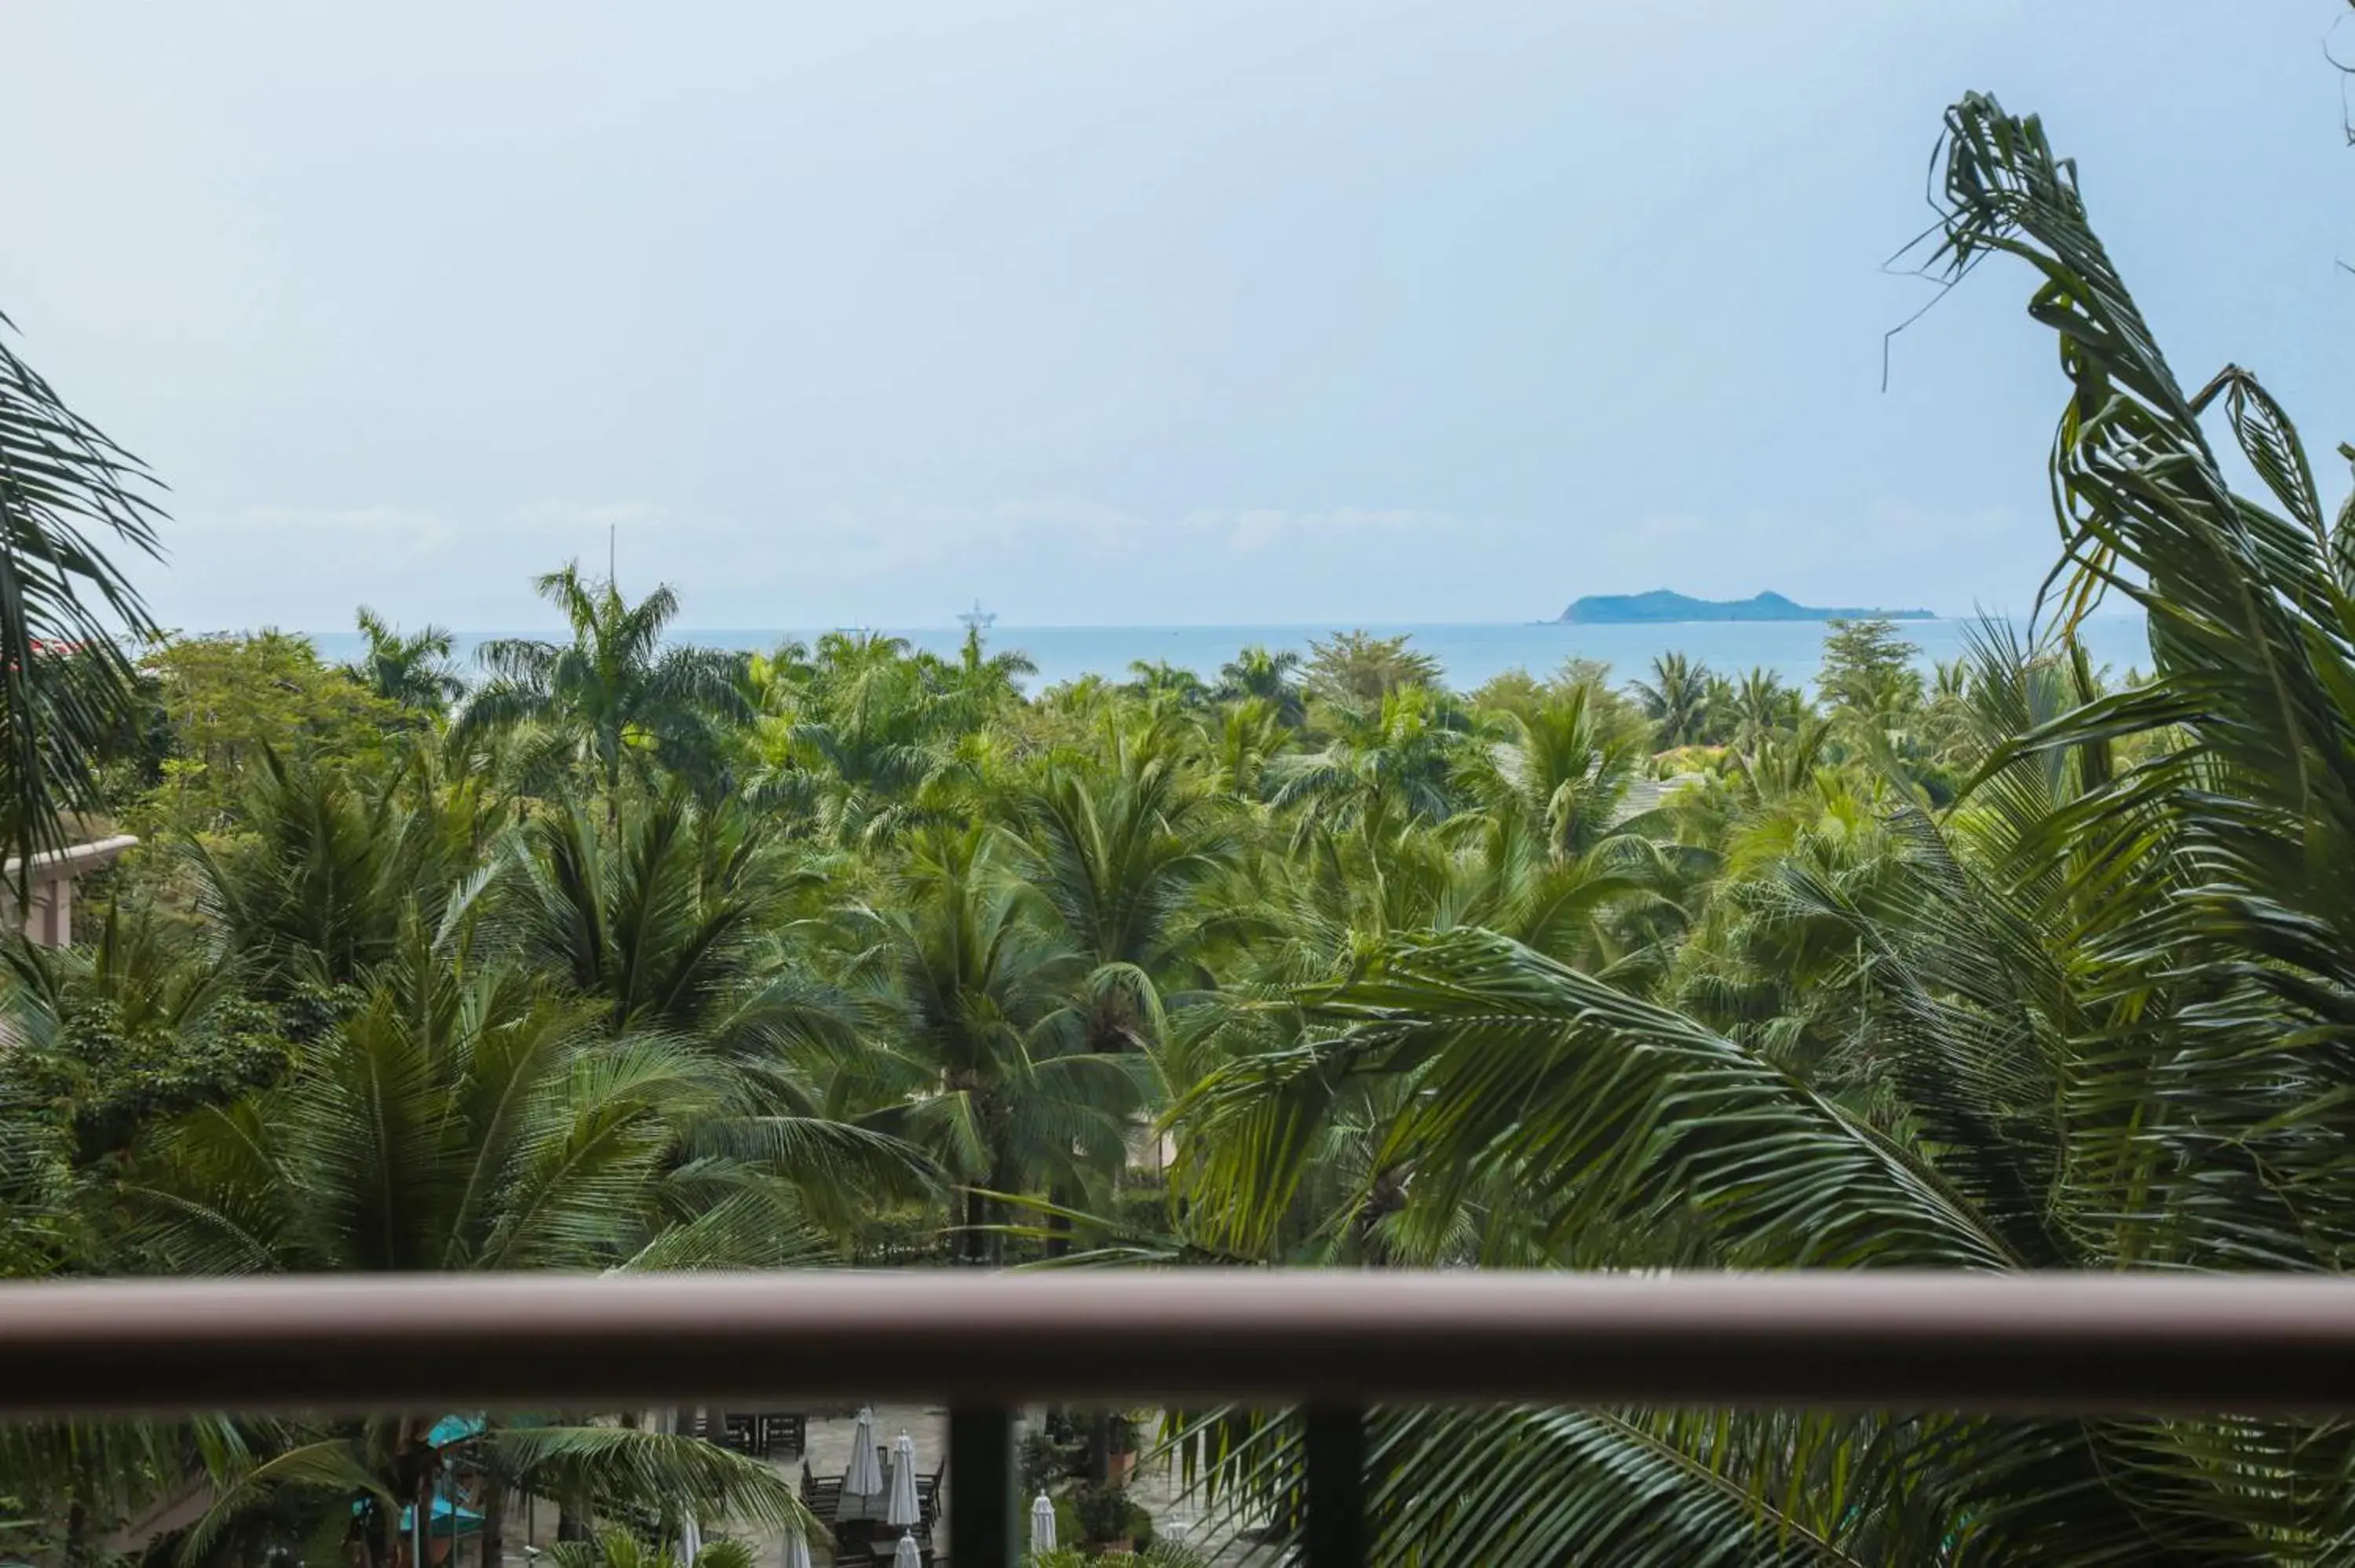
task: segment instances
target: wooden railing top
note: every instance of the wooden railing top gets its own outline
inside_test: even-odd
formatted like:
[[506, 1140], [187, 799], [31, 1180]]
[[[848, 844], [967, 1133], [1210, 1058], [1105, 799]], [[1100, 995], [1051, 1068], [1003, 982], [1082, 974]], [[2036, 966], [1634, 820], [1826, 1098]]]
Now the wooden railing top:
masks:
[[917, 1272], [606, 1277], [402, 1276], [44, 1283], [0, 1286], [0, 1414], [283, 1408], [603, 1407], [698, 1399], [932, 1398], [983, 1405], [1050, 1399], [1391, 1403], [1638, 1403], [2001, 1411], [2355, 1411], [2355, 1281], [2313, 1277], [1834, 1273], [1626, 1275], [1196, 1270], [1002, 1275]]

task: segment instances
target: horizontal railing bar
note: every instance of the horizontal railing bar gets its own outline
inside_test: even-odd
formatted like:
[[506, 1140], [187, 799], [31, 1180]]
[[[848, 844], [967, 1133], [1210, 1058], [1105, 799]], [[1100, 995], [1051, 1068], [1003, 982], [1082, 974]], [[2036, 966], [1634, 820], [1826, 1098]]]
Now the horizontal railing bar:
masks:
[[0, 1414], [283, 1408], [623, 1407], [703, 1395], [771, 1399], [934, 1398], [986, 1406], [1033, 1400], [1241, 1400], [1312, 1404], [1543, 1402], [2070, 1412], [2355, 1412], [2355, 1281], [2313, 1277], [1834, 1273], [1634, 1275], [1205, 1270], [1001, 1275], [915, 1272], [600, 1277], [405, 1276], [68, 1282], [0, 1286]]

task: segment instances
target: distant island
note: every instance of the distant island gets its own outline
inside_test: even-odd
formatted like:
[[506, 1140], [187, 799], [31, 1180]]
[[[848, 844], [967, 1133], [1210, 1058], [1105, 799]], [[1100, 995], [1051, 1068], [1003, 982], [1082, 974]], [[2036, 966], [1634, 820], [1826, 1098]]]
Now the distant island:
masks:
[[1812, 607], [1801, 605], [1776, 592], [1763, 592], [1749, 599], [1716, 601], [1696, 599], [1664, 589], [1632, 595], [1583, 596], [1570, 605], [1559, 619], [1560, 622], [1583, 624], [1633, 624], [1690, 621], [1784, 621], [1873, 619], [1903, 620], [1936, 619], [1931, 610]]

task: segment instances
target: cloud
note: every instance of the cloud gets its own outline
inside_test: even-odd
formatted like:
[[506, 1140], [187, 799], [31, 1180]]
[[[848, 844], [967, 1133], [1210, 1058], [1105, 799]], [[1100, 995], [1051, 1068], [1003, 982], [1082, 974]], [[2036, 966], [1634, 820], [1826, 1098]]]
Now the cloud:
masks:
[[266, 530], [286, 528], [368, 529], [416, 527], [436, 522], [433, 513], [381, 505], [352, 508], [252, 507], [230, 514], [197, 514], [196, 521], [235, 528]]
[[672, 516], [670, 508], [642, 502], [613, 502], [586, 504], [549, 499], [527, 503], [512, 510], [508, 520], [516, 526], [549, 531], [573, 532], [617, 526], [658, 525]]
[[282, 582], [288, 573], [305, 573], [325, 567], [343, 567], [369, 571], [434, 558], [456, 542], [457, 530], [448, 519], [432, 511], [381, 504], [341, 507], [257, 506], [225, 512], [198, 512], [178, 519], [165, 533], [174, 572], [207, 576], [224, 569], [253, 569]]
[[799, 520], [728, 525], [718, 532], [730, 542], [762, 544], [776, 553], [773, 562], [805, 578], [828, 575], [853, 583], [884, 578], [911, 568], [957, 562], [1004, 563], [1048, 553], [1109, 559], [1135, 555], [1149, 546], [1157, 533], [1152, 519], [1116, 507], [1086, 501], [1050, 498], [1009, 500], [983, 504], [930, 503], [893, 497], [880, 502], [822, 506]]
[[[1394, 569], [1462, 546], [1485, 528], [1444, 512], [1412, 508], [1232, 506], [1155, 513], [1080, 496], [1013, 496], [975, 504], [900, 497], [820, 505], [786, 517], [677, 515], [668, 520], [655, 550], [661, 577], [678, 586], [695, 624], [725, 627], [929, 623], [980, 595], [1012, 620], [1038, 623], [1103, 623], [1367, 615], [1366, 572], [1397, 578], [1389, 613], [1399, 613], [1429, 571]], [[645, 536], [623, 525], [621, 556], [625, 584], [646, 552]]]
[[134, 573], [162, 621], [188, 630], [275, 625], [311, 630], [339, 629], [363, 602], [403, 622], [434, 621], [460, 627], [537, 625], [548, 616], [530, 596], [530, 577], [577, 556], [602, 567], [609, 525], [644, 531], [659, 524], [665, 509], [637, 502], [586, 503], [547, 502], [458, 514], [389, 503], [318, 506], [271, 504], [187, 513], [168, 528], [169, 560]]
[[460, 514], [386, 503], [325, 507], [264, 505], [194, 517], [176, 531], [174, 565], [148, 581], [165, 620], [187, 627], [283, 624], [325, 630], [364, 601], [404, 622], [432, 620], [466, 630], [540, 628], [549, 614], [530, 594], [530, 578], [570, 558], [602, 568], [610, 529], [626, 590], [673, 584], [688, 627], [751, 629], [933, 624], [978, 596], [1015, 624], [1106, 624], [1489, 621], [1550, 616], [1576, 596], [1668, 587], [1706, 597], [1740, 597], [1771, 588], [1813, 602], [1918, 603], [1950, 611], [2020, 606], [2035, 586], [2019, 566], [2044, 554], [2042, 525], [2008, 508], [1887, 501], [1856, 519], [1660, 510], [1619, 522], [1599, 515], [1487, 516], [1416, 506], [1200, 506], [1161, 514], [1082, 496], [1012, 496], [978, 503], [900, 496], [810, 505], [778, 515], [707, 512], [673, 500], [548, 498]]

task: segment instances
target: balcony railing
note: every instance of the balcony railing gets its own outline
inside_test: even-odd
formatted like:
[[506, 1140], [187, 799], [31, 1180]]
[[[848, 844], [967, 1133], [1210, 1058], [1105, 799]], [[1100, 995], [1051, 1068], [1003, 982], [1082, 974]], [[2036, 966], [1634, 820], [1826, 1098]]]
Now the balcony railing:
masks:
[[2069, 1413], [2325, 1414], [2355, 1411], [2355, 1282], [2314, 1277], [1423, 1274], [1203, 1271], [1007, 1276], [916, 1273], [710, 1277], [404, 1277], [62, 1283], [0, 1287], [0, 1414], [673, 1404], [687, 1399], [928, 1397], [950, 1403], [948, 1551], [958, 1568], [1017, 1562], [1012, 1411], [1023, 1402], [1248, 1401], [1307, 1406], [1307, 1562], [1319, 1568], [1363, 1561], [1362, 1412], [1368, 1404], [1524, 1402]]

